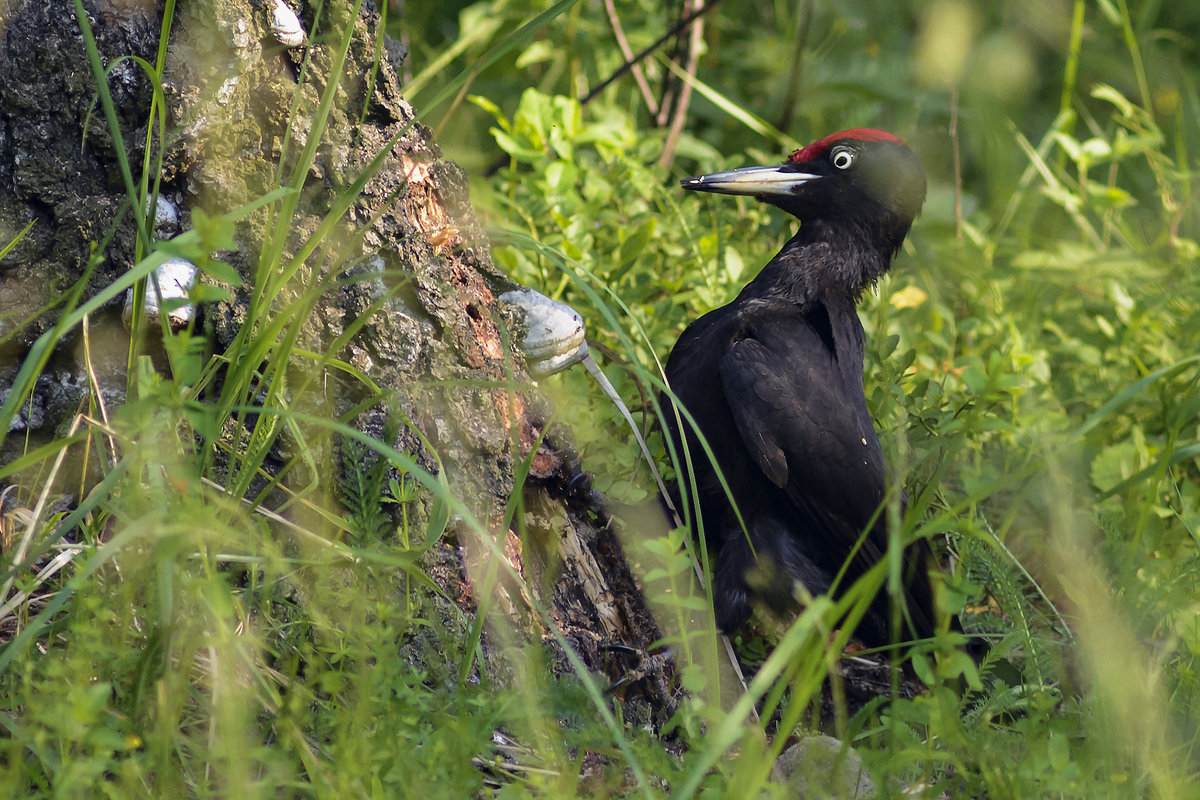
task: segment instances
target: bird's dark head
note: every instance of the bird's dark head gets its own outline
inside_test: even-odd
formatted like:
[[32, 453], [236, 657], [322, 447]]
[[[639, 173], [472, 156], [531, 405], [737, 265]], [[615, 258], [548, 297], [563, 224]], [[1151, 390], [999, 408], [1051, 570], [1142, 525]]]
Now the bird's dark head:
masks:
[[793, 153], [782, 165], [744, 168], [685, 179], [681, 183], [685, 189], [751, 196], [785, 210], [815, 228], [834, 230], [844, 226], [859, 232], [865, 230], [889, 253], [897, 251], [924, 201], [926, 192], [925, 174], [917, 157], [900, 138], [879, 129], [857, 128], [829, 135]]

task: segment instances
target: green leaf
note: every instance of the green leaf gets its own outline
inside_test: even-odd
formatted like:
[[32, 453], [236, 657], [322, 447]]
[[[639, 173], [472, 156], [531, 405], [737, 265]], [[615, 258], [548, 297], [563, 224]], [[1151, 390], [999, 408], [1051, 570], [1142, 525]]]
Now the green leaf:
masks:
[[1091, 90], [1091, 97], [1106, 101], [1114, 105], [1123, 116], [1128, 117], [1134, 116], [1135, 105], [1130, 101], [1120, 92], [1112, 86], [1105, 84], [1098, 84]]
[[228, 301], [232, 299], [232, 293], [224, 287], [200, 282], [198, 282], [189, 290], [189, 297], [190, 301], [197, 304]]
[[554, 59], [557, 52], [555, 45], [548, 40], [536, 40], [516, 58], [515, 67], [522, 69]]
[[1102, 491], [1116, 485], [1136, 471], [1139, 465], [1137, 448], [1134, 443], [1126, 441], [1104, 448], [1092, 461], [1090, 475], [1093, 484]]
[[203, 273], [222, 283], [237, 287], [243, 285], [243, 279], [234, 267], [225, 262], [210, 258], [203, 258], [195, 262], [198, 270]]
[[234, 236], [236, 229], [234, 221], [224, 215], [211, 217], [201, 208], [197, 207], [192, 210], [192, 227], [199, 239], [199, 245], [204, 251], [229, 250], [236, 249], [237, 245]]

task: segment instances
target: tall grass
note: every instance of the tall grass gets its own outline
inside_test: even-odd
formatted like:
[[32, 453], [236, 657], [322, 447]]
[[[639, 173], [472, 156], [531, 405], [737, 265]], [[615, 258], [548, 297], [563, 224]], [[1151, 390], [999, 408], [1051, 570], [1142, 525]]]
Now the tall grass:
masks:
[[[661, 359], [685, 322], [731, 297], [788, 234], [792, 223], [750, 201], [681, 197], [671, 177], [782, 157], [783, 135], [805, 141], [836, 128], [873, 123], [901, 132], [920, 150], [932, 177], [929, 204], [894, 272], [865, 302], [868, 398], [896, 479], [912, 499], [899, 534], [936, 540], [953, 563], [940, 600], [994, 642], [979, 671], [945, 642], [932, 643], [916, 661], [928, 693], [837, 715], [836, 733], [861, 751], [884, 795], [1009, 797], [1192, 797], [1196, 791], [1198, 618], [1200, 301], [1194, 267], [1198, 227], [1192, 178], [1198, 110], [1195, 70], [1161, 43], [1180, 12], [1076, 3], [1057, 19], [1065, 52], [1041, 43], [1029, 28], [951, 0], [915, 16], [884, 2], [816, 9], [808, 22], [792, 7], [728, 0], [710, 20], [709, 50], [691, 81], [698, 93], [674, 171], [657, 166], [664, 133], [651, 127], [638, 92], [621, 84], [585, 107], [574, 98], [622, 62], [592, 6], [565, 0], [540, 13], [498, 0], [471, 6], [412, 86], [418, 110], [448, 114], [439, 125], [478, 175], [502, 151], [504, 164], [475, 194], [495, 233], [495, 260], [513, 275], [583, 311], [613, 383], [635, 410], [661, 463], [687, 485], [687, 462], [654, 432]], [[789, 731], [805, 729], [822, 682], [834, 669], [853, 618], [887, 582], [881, 566], [835, 602], [821, 597], [769, 641], [745, 635], [741, 654], [758, 667], [744, 690], [726, 671], [692, 561], [708, 561], [686, 533], [628, 523], [627, 535], [686, 689], [665, 737], [622, 724], [622, 708], [576, 659], [568, 676], [549, 678], [546, 654], [492, 607], [473, 620], [431, 582], [450, 520], [486, 556], [472, 578], [478, 590], [522, 584], [467, 498], [457, 496], [440, 470], [310, 409], [315, 379], [289, 385], [288, 364], [320, 365], [359, 382], [366, 407], [386, 399], [371, 378], [329, 352], [303, 352], [296, 322], [354, 265], [341, 263], [320, 283], [295, 285], [309, 255], [338, 252], [335, 227], [383, 159], [376, 159], [336, 199], [305, 248], [285, 258], [286, 228], [339, 82], [327, 81], [291, 183], [181, 235], [172, 245], [202, 261], [245, 216], [265, 210], [272, 222], [252, 283], [256, 299], [231, 349], [204, 361], [192, 330], [177, 335], [171, 374], [159, 375], [131, 349], [129, 405], [80, 418], [69, 432], [0, 469], [0, 479], [20, 479], [5, 521], [5, 548], [0, 780], [10, 796], [656, 796], [787, 796], [769, 777]], [[545, 381], [601, 489], [631, 503], [654, 492], [621, 420], [579, 371]], [[167, 258], [147, 240], [137, 267], [84, 303], [77, 294], [26, 358], [0, 413], [6, 431], [58, 341]], [[949, 84], [910, 72], [906, 63], [939, 46], [936, 22], [958, 14], [978, 47]], [[287, 437], [296, 475], [332, 475], [334, 436], [354, 466], [338, 486], [265, 477], [264, 458], [278, 437]], [[783, 91], [774, 68], [797, 56], [805, 69], [798, 114], [785, 134], [770, 132]], [[56, 511], [50, 489], [80, 462], [99, 463], [101, 476], [70, 510]], [[1046, 67], [1013, 95], [985, 85], [988, 56]], [[132, 214], [140, 220], [160, 165], [122, 168]], [[479, 666], [484, 636], [517, 666], [501, 688]], [[668, 13], [652, 6], [641, 25], [620, 5], [633, 43], [652, 41]], [[98, 56], [80, 11], [105, 118], [120, 141]], [[326, 42], [342, 70], [350, 32]], [[397, 529], [376, 500], [406, 509]], [[643, 65], [653, 80], [671, 72], [660, 59]], [[222, 440], [218, 432], [234, 421], [245, 441]], [[161, 82], [164, 50], [144, 71]], [[267, 505], [284, 491], [286, 519]], [[397, 417], [387, 429], [424, 433]], [[445, 65], [459, 65], [451, 82], [436, 79]], [[156, 112], [147, 138], [164, 135]]]
[[[905, 256], [862, 310], [869, 334], [867, 390], [892, 466], [913, 500], [904, 528], [910, 536], [948, 537], [956, 566], [944, 599], [994, 640], [981, 687], [960, 697], [937, 685], [970, 667], [950, 657], [922, 668], [934, 691], [845, 721], [842, 731], [865, 749], [874, 768], [911, 786], [972, 796], [1185, 796], [1195, 789], [1195, 661], [1197, 333], [1196, 214], [1190, 174], [1197, 110], [1194, 70], [1151, 73], [1144, 53], [1151, 17], [1138, 20], [1123, 4], [1092, 13], [1078, 2], [1062, 23], [1066, 48], [1053, 104], [996, 102], [966, 64], [955, 92], [921, 95], [914, 118], [892, 78], [875, 83], [873, 101], [797, 138], [814, 138], [839, 125], [883, 124], [915, 140], [932, 173], [930, 201]], [[641, 172], [655, 157], [662, 135], [644, 128], [630, 90], [622, 99], [581, 109], [568, 97], [524, 94], [519, 103], [478, 102], [495, 120], [494, 136], [510, 162], [483, 200], [496, 224], [530, 230], [543, 247], [507, 246], [496, 256], [509, 270], [573, 303], [592, 321], [592, 335], [620, 355], [610, 377], [651, 416], [658, 371], [636, 367], [665, 352], [685, 322], [731, 297], [788, 233], [789, 225], [747, 202], [680, 199]], [[602, 402], [587, 404], [586, 377], [568, 375], [557, 388], [604, 487], [634, 500], [653, 490], [629, 478], [637, 455]], [[756, 65], [737, 61], [748, 46], [736, 38], [711, 53], [706, 100], [695, 112], [717, 141], [747, 141], [764, 104], [749, 90]], [[723, 724], [744, 725], [745, 706], [733, 706], [734, 718], [717, 715], [692, 764], [715, 765], [732, 742]], [[744, 779], [762, 746], [746, 740], [727, 769]], [[992, 43], [974, 9], [946, 2], [928, 13], [964, 14], [980, 39]], [[744, 164], [747, 156], [720, 157], [697, 146], [703, 172]], [[629, 316], [613, 321], [612, 302], [573, 282], [581, 270]], [[822, 51], [814, 70], [860, 69]], [[581, 265], [569, 272], [543, 251], [548, 243]], [[791, 654], [800, 676], [819, 646]], [[898, 65], [906, 50], [899, 44], [878, 60]], [[868, 13], [866, 4], [840, 12], [847, 21]], [[746, 42], [761, 42], [770, 32], [742, 30]], [[778, 644], [813, 625], [807, 615]], [[1125, 62], [1094, 83], [1097, 63], [1109, 67]], [[917, 46], [937, 49], [926, 29]], [[838, 87], [853, 98], [866, 85]], [[748, 159], [782, 157], [755, 151]]]

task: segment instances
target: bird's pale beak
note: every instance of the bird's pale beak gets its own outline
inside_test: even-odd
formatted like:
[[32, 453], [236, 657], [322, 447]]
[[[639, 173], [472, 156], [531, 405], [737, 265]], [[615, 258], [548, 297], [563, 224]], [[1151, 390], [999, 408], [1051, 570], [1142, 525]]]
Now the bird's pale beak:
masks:
[[684, 189], [735, 195], [748, 195], [762, 197], [785, 197], [794, 194], [807, 182], [818, 179], [819, 175], [799, 172], [787, 168], [788, 165], [743, 168], [683, 179], [680, 184]]

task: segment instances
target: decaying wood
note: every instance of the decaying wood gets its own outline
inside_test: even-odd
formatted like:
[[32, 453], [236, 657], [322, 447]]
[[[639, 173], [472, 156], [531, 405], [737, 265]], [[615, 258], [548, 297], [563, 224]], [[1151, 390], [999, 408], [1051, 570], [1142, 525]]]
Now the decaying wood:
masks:
[[[195, 208], [212, 215], [236, 208], [293, 177], [297, 154], [309, 142], [316, 111], [328, 82], [337, 79], [339, 92], [317, 146], [317, 157], [303, 178], [302, 201], [289, 222], [283, 264], [313, 236], [331, 207], [374, 158], [384, 153], [383, 167], [372, 176], [339, 223], [272, 302], [277, 309], [303, 308], [305, 293], [341, 269], [349, 279], [337, 281], [296, 321], [298, 347], [322, 354], [344, 337], [335, 356], [367, 374], [382, 390], [386, 401], [358, 416], [362, 430], [382, 436], [390, 417], [406, 420], [393, 444], [431, 471], [443, 471], [456, 496], [466, 501], [516, 575], [496, 581], [489, 598], [478, 596], [491, 550], [461, 521], [453, 522], [428, 559], [429, 573], [468, 618], [484, 606], [531, 642], [546, 644], [563, 673], [569, 669], [560, 643], [565, 641], [603, 683], [627, 678], [613, 647], [643, 654], [660, 635], [597, 495], [589, 490], [565, 430], [542, 438], [546, 406], [505, 336], [513, 321], [495, 299], [514, 284], [493, 266], [486, 241], [471, 212], [464, 173], [443, 158], [405, 99], [392, 62], [375, 60], [378, 17], [368, 2], [353, 20], [350, 2], [325, 3], [320, 27], [299, 47], [282, 47], [272, 33], [271, 5], [252, 0], [198, 0], [177, 5], [162, 84], [169, 118], [160, 191], [180, 208], [180, 228], [188, 229]], [[0, 270], [0, 308], [11, 321], [47, 302], [47, 286], [67, 286], [85, 270], [90, 242], [100, 241], [127, 202], [103, 116], [87, 115], [95, 90], [77, 22], [62, 4], [10, 0], [0, 60], [0, 238], [5, 241], [36, 217], [38, 225]], [[243, 320], [270, 219], [257, 212], [237, 227], [235, 249], [219, 254], [248, 281], [230, 301], [201, 308], [203, 328], [217, 352], [232, 347]], [[133, 54], [154, 62], [161, 21], [152, 5], [91, 0], [84, 3], [105, 63]], [[72, 354], [74, 333], [63, 342], [21, 420], [34, 444], [48, 440], [89, 386]], [[369, 396], [365, 387], [332, 369], [315, 376], [308, 361], [290, 384], [306, 386], [292, 401], [298, 409], [336, 419]], [[140, 164], [152, 94], [146, 76], [126, 62], [110, 77], [130, 160]], [[119, 354], [129, 341], [119, 319], [120, 297], [92, 319], [93, 337], [102, 336], [119, 356], [106, 361], [100, 383], [110, 407], [123, 402], [124, 364]], [[133, 265], [135, 230], [126, 214], [83, 296], [84, 301]], [[660, 669], [641, 696], [660, 723], [670, 707], [670, 676]], [[55, 319], [50, 311], [5, 344], [14, 365]], [[287, 488], [324, 487], [325, 501], [336, 495], [329, 474], [311, 474], [300, 464], [282, 477]], [[487, 627], [484, 668], [505, 679], [503, 639]], [[342, 456], [335, 438], [306, 430], [322, 464], [336, 465]], [[344, 74], [334, 76], [341, 30], [353, 28]], [[505, 510], [514, 491], [522, 492], [524, 513], [505, 528]], [[518, 488], [513, 470], [536, 444], [529, 479]], [[313, 25], [314, 5], [296, 3], [305, 30]], [[284, 434], [276, 446], [284, 452], [296, 444]], [[266, 466], [286, 464], [284, 455], [272, 454]], [[0, 389], [16, 372], [0, 369]]]

